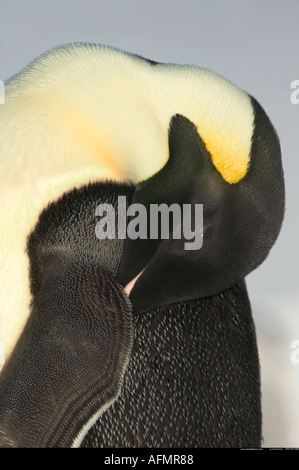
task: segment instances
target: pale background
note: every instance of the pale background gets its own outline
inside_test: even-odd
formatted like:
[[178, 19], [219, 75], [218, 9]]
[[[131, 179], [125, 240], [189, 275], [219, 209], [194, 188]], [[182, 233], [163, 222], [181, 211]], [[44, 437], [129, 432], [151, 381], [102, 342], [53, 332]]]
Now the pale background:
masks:
[[279, 240], [263, 265], [248, 277], [248, 286], [259, 340], [263, 383], [264, 446], [299, 447], [299, 365], [293, 365], [290, 360], [291, 350], [290, 345], [293, 340], [299, 340], [299, 294], [298, 290], [299, 270], [299, 253], [297, 241], [299, 233], [298, 203], [299, 195], [299, 105], [290, 103], [291, 82], [299, 79], [299, 0], [293, 0], [183, 0], [83, 0], [0, 0], [0, 80], [4, 81], [18, 71], [39, 54], [59, 44], [77, 41], [108, 44], [162, 62], [186, 63], [210, 68], [223, 75], [256, 97], [266, 110], [277, 130], [282, 144], [287, 193], [287, 210], [284, 225]]

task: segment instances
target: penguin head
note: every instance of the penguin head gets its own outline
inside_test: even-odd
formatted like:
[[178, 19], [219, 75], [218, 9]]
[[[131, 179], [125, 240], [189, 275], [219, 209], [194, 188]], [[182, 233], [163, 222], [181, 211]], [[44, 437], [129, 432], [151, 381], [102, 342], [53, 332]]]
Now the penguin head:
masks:
[[[223, 172], [216, 167], [211, 155], [196, 125], [188, 118], [179, 114], [172, 117], [169, 129], [169, 158], [165, 166], [157, 173], [145, 181], [137, 185], [133, 199], [133, 203], [143, 204], [149, 212], [152, 204], [170, 206], [175, 204], [183, 210], [188, 204], [191, 214], [189, 232], [194, 236], [193, 245], [187, 237], [184, 216], [181, 216], [181, 237], [175, 237], [175, 227], [173, 219], [169, 239], [163, 239], [160, 225], [160, 236], [153, 240], [150, 237], [151, 217], [147, 215], [148, 229], [146, 239], [126, 239], [122, 258], [116, 279], [127, 287], [136, 314], [145, 312], [154, 307], [213, 295], [222, 292], [254, 270], [267, 256], [279, 233], [284, 213], [284, 187], [279, 140], [273, 127], [264, 111], [254, 98], [249, 98], [254, 118], [250, 140], [249, 158], [244, 167], [242, 176], [233, 182], [234, 175]], [[203, 221], [196, 217], [196, 208], [202, 205], [203, 213]], [[230, 158], [234, 158], [233, 154], [227, 157], [227, 168], [234, 168]]]

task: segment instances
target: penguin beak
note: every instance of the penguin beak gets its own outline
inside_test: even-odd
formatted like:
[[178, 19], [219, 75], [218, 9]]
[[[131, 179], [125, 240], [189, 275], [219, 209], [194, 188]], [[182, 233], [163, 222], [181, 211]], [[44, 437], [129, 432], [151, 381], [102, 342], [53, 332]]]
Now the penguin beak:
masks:
[[124, 289], [127, 295], [130, 296], [130, 294], [136, 282], [141, 275], [142, 275], [143, 271], [141, 271], [137, 276], [124, 287]]

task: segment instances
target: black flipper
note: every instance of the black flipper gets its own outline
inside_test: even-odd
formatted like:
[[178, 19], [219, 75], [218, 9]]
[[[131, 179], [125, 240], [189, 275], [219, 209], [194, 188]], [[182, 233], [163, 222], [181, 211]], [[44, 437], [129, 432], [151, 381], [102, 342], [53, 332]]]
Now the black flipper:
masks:
[[116, 283], [112, 276], [116, 261], [122, 249], [116, 240], [105, 246], [107, 261], [105, 271], [101, 266], [104, 262], [100, 244], [94, 233], [95, 220], [94, 210], [102, 188], [94, 186], [67, 196], [44, 212], [36, 229], [29, 240], [29, 252], [31, 260], [31, 276], [33, 299], [31, 313], [25, 329], [0, 377], [0, 447], [64, 447], [77, 446], [96, 419], [118, 396], [133, 344], [133, 329], [131, 305], [121, 286]]

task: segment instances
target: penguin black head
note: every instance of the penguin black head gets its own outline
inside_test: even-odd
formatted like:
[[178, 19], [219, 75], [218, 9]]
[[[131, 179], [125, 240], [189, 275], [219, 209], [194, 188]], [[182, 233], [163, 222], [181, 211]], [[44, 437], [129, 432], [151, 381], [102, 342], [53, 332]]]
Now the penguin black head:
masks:
[[[242, 179], [236, 183], [229, 183], [215, 167], [210, 154], [200, 135], [200, 130], [186, 117], [177, 114], [172, 118], [169, 130], [169, 159], [162, 170], [137, 186], [133, 201], [145, 205], [148, 210], [151, 204], [179, 204], [182, 209], [188, 203], [194, 211], [195, 204], [203, 204], [203, 243], [199, 249], [185, 250], [187, 239], [183, 236], [178, 240], [171, 235], [169, 240], [158, 239], [150, 240], [150, 233], [148, 239], [126, 240], [122, 259], [117, 278], [124, 285], [137, 278], [130, 286], [130, 297], [136, 313], [142, 313], [154, 307], [190, 299], [206, 297], [223, 291], [255, 269], [267, 256], [280, 231], [284, 212], [284, 186], [280, 147], [277, 135], [264, 111], [254, 98], [250, 98], [254, 114], [249, 164]], [[200, 227], [193, 227], [195, 239], [201, 236]]]

